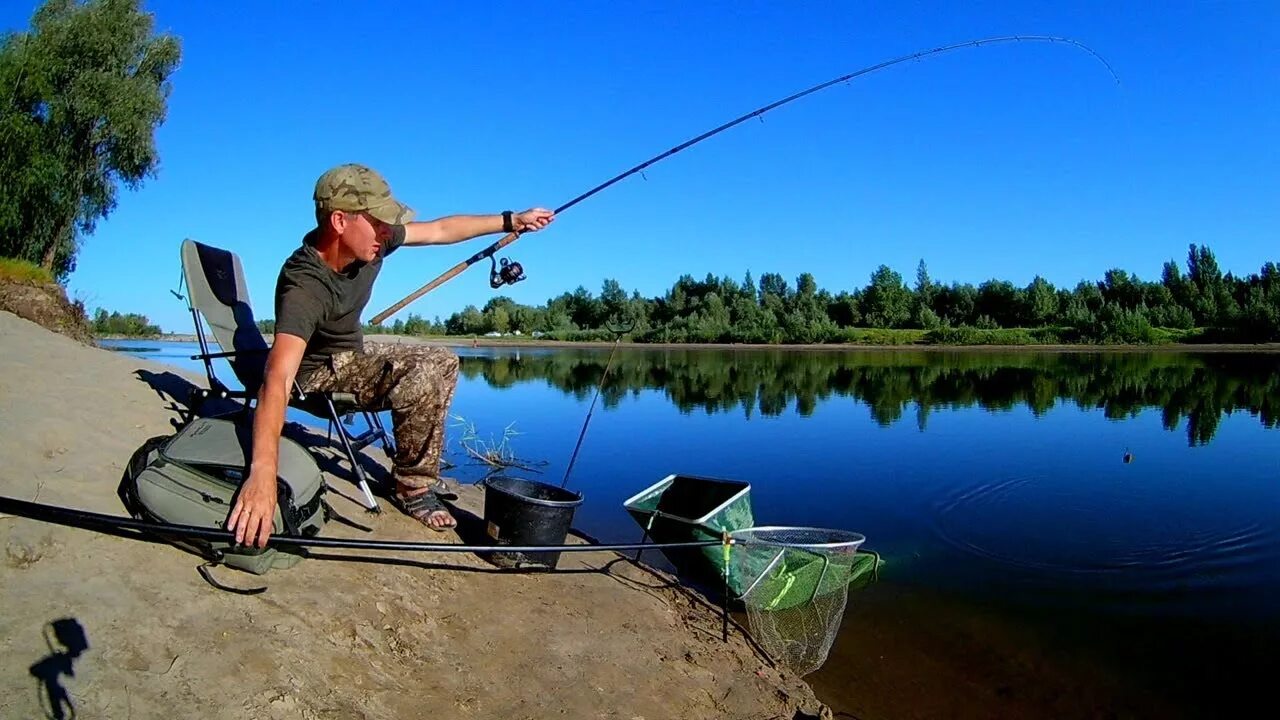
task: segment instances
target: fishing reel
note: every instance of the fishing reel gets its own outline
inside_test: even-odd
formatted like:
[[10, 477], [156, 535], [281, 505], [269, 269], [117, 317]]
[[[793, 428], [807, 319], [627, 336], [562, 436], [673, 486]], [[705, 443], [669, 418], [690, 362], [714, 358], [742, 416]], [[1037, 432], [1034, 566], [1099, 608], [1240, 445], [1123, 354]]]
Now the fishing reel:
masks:
[[497, 289], [505, 285], [513, 285], [518, 282], [526, 279], [522, 265], [518, 262], [504, 258], [500, 260], [501, 269], [498, 266], [500, 262], [490, 255], [491, 262], [490, 281], [491, 288]]

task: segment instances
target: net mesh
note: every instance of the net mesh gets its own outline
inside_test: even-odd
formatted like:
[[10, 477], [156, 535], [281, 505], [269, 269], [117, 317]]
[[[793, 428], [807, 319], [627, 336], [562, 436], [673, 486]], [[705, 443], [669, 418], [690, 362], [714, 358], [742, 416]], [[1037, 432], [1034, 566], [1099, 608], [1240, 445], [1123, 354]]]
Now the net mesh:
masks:
[[775, 660], [802, 676], [819, 668], [825, 661], [837, 635], [845, 613], [850, 583], [876, 570], [877, 558], [857, 551], [865, 539], [862, 535], [846, 531], [795, 527], [757, 527], [731, 533], [733, 540], [729, 566], [738, 587], [744, 588], [741, 599], [745, 606], [752, 635]]

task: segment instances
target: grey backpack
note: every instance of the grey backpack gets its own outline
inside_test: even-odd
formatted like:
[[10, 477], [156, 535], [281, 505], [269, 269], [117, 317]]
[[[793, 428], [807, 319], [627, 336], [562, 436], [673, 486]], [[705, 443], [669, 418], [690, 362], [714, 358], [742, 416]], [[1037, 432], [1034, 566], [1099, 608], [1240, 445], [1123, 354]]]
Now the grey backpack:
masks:
[[[141, 520], [223, 529], [246, 472], [251, 448], [251, 422], [218, 418], [197, 418], [173, 435], [151, 438], [133, 454], [124, 472], [118, 493], [130, 513]], [[310, 453], [295, 441], [281, 437], [279, 450], [278, 497], [273, 533], [305, 537], [317, 535], [329, 518], [322, 472]], [[177, 537], [167, 539], [210, 560], [260, 575], [271, 569], [292, 567], [306, 555], [305, 548], [246, 548], [226, 542]], [[202, 567], [202, 575], [213, 582]]]

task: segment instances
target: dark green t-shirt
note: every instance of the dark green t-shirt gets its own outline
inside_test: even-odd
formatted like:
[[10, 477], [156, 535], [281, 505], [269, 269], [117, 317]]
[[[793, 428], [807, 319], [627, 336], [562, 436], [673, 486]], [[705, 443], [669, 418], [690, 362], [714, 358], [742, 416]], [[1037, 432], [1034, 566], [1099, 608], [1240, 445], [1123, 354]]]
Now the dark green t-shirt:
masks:
[[302, 245], [285, 262], [278, 277], [275, 296], [275, 331], [301, 337], [308, 342], [297, 376], [301, 383], [331, 355], [350, 350], [362, 351], [363, 343], [360, 316], [371, 295], [372, 286], [381, 268], [383, 258], [403, 244], [405, 233], [404, 226], [394, 226], [391, 239], [380, 248], [380, 256], [368, 263], [356, 261], [340, 272], [334, 271], [322, 260], [314, 247], [318, 232], [314, 229], [304, 237]]

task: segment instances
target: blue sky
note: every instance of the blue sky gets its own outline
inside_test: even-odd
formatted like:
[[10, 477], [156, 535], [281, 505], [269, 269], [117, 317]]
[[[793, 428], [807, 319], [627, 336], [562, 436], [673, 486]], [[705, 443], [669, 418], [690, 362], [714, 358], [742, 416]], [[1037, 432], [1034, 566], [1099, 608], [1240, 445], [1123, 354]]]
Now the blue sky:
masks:
[[[979, 283], [992, 277], [1025, 284], [1038, 274], [1067, 287], [1117, 266], [1153, 280], [1166, 259], [1184, 262], [1188, 243], [1208, 244], [1225, 270], [1247, 274], [1280, 257], [1280, 4], [1272, 2], [800, 2], [354, 3], [347, 2], [201, 3], [166, 0], [146, 3], [159, 28], [181, 36], [184, 56], [158, 141], [162, 160], [158, 176], [120, 198], [119, 208], [87, 239], [68, 287], [89, 306], [146, 314], [168, 331], [188, 331], [190, 317], [168, 291], [178, 283], [178, 244], [186, 236], [241, 254], [259, 316], [269, 316], [276, 272], [313, 221], [311, 193], [317, 175], [333, 164], [358, 161], [377, 167], [421, 218], [559, 205], [617, 173], [716, 125], [800, 89], [891, 57], [972, 38], [1008, 34], [1060, 34], [1090, 45], [1114, 66], [1121, 86], [1090, 56], [1067, 46], [1023, 43], [965, 50], [904, 64], [803, 99], [682, 152], [568, 210], [545, 232], [520, 239], [507, 253], [523, 263], [530, 278], [506, 294], [536, 304], [581, 284], [596, 292], [605, 276], [651, 297], [682, 275], [812, 274], [828, 290], [860, 288], [882, 262], [911, 280], [922, 257], [936, 280]], [[490, 242], [495, 236], [463, 245], [401, 252], [387, 264], [366, 314], [368, 318]], [[439, 317], [492, 297], [484, 267], [472, 269], [400, 312]], [[0, 26], [25, 30], [35, 3], [15, 2], [0, 7]]]

